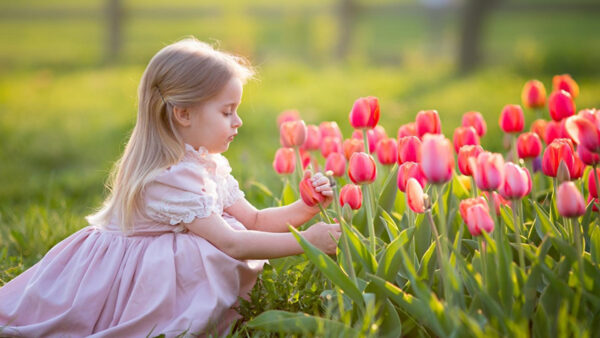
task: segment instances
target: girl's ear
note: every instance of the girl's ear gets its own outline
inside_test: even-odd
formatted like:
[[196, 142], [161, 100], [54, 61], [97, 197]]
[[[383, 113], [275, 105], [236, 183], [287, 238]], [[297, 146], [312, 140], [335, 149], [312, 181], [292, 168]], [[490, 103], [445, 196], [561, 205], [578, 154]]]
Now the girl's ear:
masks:
[[174, 106], [173, 109], [173, 117], [175, 122], [180, 125], [184, 127], [191, 125], [191, 113], [188, 109], [184, 107]]

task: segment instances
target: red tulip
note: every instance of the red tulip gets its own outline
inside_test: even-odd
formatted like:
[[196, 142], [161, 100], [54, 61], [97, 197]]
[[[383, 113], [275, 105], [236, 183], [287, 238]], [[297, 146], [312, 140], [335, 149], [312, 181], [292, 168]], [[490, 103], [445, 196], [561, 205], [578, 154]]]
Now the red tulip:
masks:
[[548, 145], [544, 152], [542, 160], [542, 170], [545, 175], [552, 177], [556, 177], [559, 165], [562, 160], [566, 165], [569, 170], [569, 174], [573, 172], [574, 158], [574, 150], [572, 145], [568, 139], [559, 138], [554, 140], [551, 144]]
[[569, 93], [574, 100], [578, 96], [579, 92], [579, 88], [576, 82], [572, 78], [569, 74], [564, 74], [562, 75], [555, 75], [552, 82], [553, 84], [553, 91], [563, 90]]
[[555, 91], [550, 94], [548, 101], [548, 107], [551, 116], [554, 121], [559, 121], [575, 114], [576, 107], [573, 99], [569, 93], [563, 90]]
[[[506, 206], [510, 207], [511, 205], [510, 201], [503, 198], [501, 195], [494, 191], [493, 193], [492, 191], [492, 198], [494, 199], [494, 203], [495, 211], [496, 215], [500, 216], [501, 212], [501, 206]], [[490, 198], [490, 192], [486, 191], [483, 192], [483, 193], [486, 199], [489, 200]]]
[[467, 227], [472, 236], [476, 236], [480, 235], [482, 230], [489, 234], [494, 228], [494, 222], [491, 217], [487, 208], [480, 204], [476, 204], [467, 209], [467, 222], [466, 220]]
[[319, 128], [321, 134], [321, 138], [322, 140], [327, 137], [336, 137], [340, 139], [343, 139], [341, 131], [339, 127], [335, 121], [326, 121], [320, 123]]
[[521, 132], [524, 127], [524, 115], [522, 109], [519, 105], [509, 104], [504, 107], [499, 120], [499, 124], [502, 130], [506, 133], [510, 133]]
[[434, 134], [441, 134], [441, 122], [437, 110], [422, 110], [417, 113], [416, 120], [416, 128], [418, 136], [421, 138], [427, 133]]
[[535, 158], [540, 155], [542, 149], [542, 145], [541, 141], [539, 137], [536, 133], [531, 132], [527, 132], [520, 135], [517, 140], [517, 150], [519, 158]]
[[543, 83], [537, 80], [529, 80], [525, 85], [522, 92], [522, 102], [525, 107], [530, 108], [540, 108], [545, 106], [546, 95], [546, 91]]
[[512, 162], [504, 163], [504, 180], [499, 191], [503, 197], [510, 200], [521, 199], [525, 196], [530, 193], [532, 186], [532, 180], [529, 172], [526, 168], [522, 168]]
[[379, 120], [380, 110], [379, 103], [377, 98], [372, 96], [359, 98], [355, 101], [349, 116], [350, 123], [354, 128], [358, 129], [367, 128], [371, 129], [375, 127]]
[[589, 151], [586, 147], [582, 146], [578, 146], [577, 149], [577, 154], [584, 164], [592, 166], [596, 164], [600, 164], [600, 154], [593, 153]]
[[321, 140], [321, 134], [318, 126], [312, 125], [307, 125], [307, 130], [306, 139], [303, 145], [302, 146], [303, 149], [310, 151], [317, 150], [320, 148]]
[[380, 140], [377, 144], [376, 151], [379, 162], [383, 165], [392, 165], [396, 163], [398, 158], [398, 147], [396, 139], [392, 138], [385, 138]]
[[406, 194], [407, 203], [411, 210], [416, 213], [422, 213], [425, 211], [424, 204], [424, 195], [422, 187], [418, 181], [413, 178], [409, 178], [407, 183]]
[[479, 137], [475, 128], [469, 126], [467, 127], [461, 126], [456, 128], [454, 132], [453, 139], [454, 147], [457, 154], [461, 147], [467, 145], [479, 145]]
[[295, 169], [296, 161], [294, 151], [292, 148], [280, 148], [275, 152], [275, 157], [273, 163], [273, 167], [275, 171], [279, 174], [289, 174], [293, 173]]
[[600, 212], [600, 210], [597, 206], [599, 203], [600, 205], [600, 199], [598, 198], [594, 198], [590, 195], [588, 195], [587, 203], [588, 205], [593, 202], [592, 207], [592, 211], [596, 212]]
[[584, 163], [576, 152], [573, 153], [574, 159], [574, 164], [571, 172], [570, 173], [570, 178], [571, 180], [575, 180], [581, 178], [583, 175], [585, 167]]
[[529, 131], [533, 132], [538, 135], [541, 140], [545, 140], [545, 134], [546, 126], [548, 122], [546, 120], [540, 119], [536, 119], [532, 124]]
[[421, 156], [421, 142], [419, 138], [415, 136], [407, 136], [400, 139], [398, 145], [398, 160], [400, 164], [407, 162], [420, 162]]
[[282, 123], [280, 127], [280, 142], [283, 147], [297, 147], [302, 146], [306, 138], [307, 131], [305, 123], [301, 119], [296, 121], [290, 121]]
[[558, 138], [570, 138], [567, 132], [566, 133], [565, 122], [567, 120], [557, 121], [552, 120], [547, 123], [545, 130], [544, 141], [547, 144], [549, 144], [553, 141]]
[[409, 178], [413, 178], [417, 180], [421, 185], [424, 188], [427, 181], [420, 167], [419, 163], [413, 162], [405, 162], [398, 167], [397, 181], [397, 185], [400, 191], [405, 192], [407, 184]]
[[349, 160], [352, 154], [356, 152], [364, 152], [364, 143], [362, 139], [352, 138], [344, 140], [343, 145], [343, 152], [345, 156], [346, 159]]
[[280, 113], [280, 114], [277, 119], [277, 120], [278, 127], [280, 127], [282, 123], [290, 121], [295, 121], [300, 120], [300, 116], [298, 111], [296, 110], [287, 110]]
[[362, 204], [362, 192], [360, 186], [352, 184], [346, 184], [341, 188], [340, 193], [340, 203], [342, 207], [347, 204], [349, 205], [351, 209], [356, 210], [360, 209]]
[[565, 128], [571, 139], [575, 141], [578, 145], [586, 147], [590, 151], [594, 153], [600, 153], [600, 128], [591, 121], [590, 120], [579, 115], [568, 117], [565, 123]]
[[501, 154], [488, 152], [489, 151], [483, 151], [475, 158], [470, 158], [470, 167], [473, 173], [473, 176], [476, 184], [479, 189], [485, 191], [490, 191], [497, 190], [501, 185], [504, 179], [504, 160]]
[[339, 177], [343, 176], [345, 172], [346, 168], [346, 160], [342, 154], [334, 152], [329, 154], [326, 160], [325, 169], [327, 171], [331, 170], [334, 176]]
[[581, 193], [575, 184], [572, 181], [562, 182], [558, 188], [556, 198], [556, 205], [560, 215], [567, 218], [576, 217], [582, 216], [585, 212], [585, 202], [583, 197]]
[[376, 147], [378, 142], [382, 139], [387, 138], [387, 136], [384, 128], [383, 127], [378, 125], [372, 129], [367, 130], [367, 138], [369, 145], [369, 152], [372, 153], [376, 151]]
[[398, 140], [406, 136], [418, 136], [418, 134], [416, 128], [416, 124], [415, 122], [411, 122], [403, 125], [399, 127], [397, 135]]
[[475, 198], [470, 198], [463, 200], [459, 203], [459, 211], [462, 218], [465, 223], [467, 222], [467, 210], [471, 207], [475, 205], [482, 205], [486, 211], [489, 211], [488, 205], [486, 200], [481, 196], [479, 196]]
[[315, 188], [312, 183], [311, 176], [310, 172], [306, 171], [304, 175], [304, 178], [300, 181], [299, 185], [299, 189], [301, 197], [305, 204], [312, 207], [324, 201], [325, 200], [325, 196], [315, 190]]
[[340, 153], [342, 150], [342, 145], [340, 139], [336, 137], [326, 137], [322, 139], [321, 146], [321, 153], [324, 158], [328, 158], [329, 154], [335, 152]]
[[[590, 194], [593, 198], [598, 198], [598, 192], [596, 186], [596, 180], [595, 175], [593, 170], [591, 170], [588, 175], [588, 190]], [[600, 168], [597, 168], [596, 171], [598, 175], [599, 177], [600, 175]]]
[[479, 154], [483, 152], [483, 148], [479, 145], [467, 145], [459, 148], [458, 159], [458, 165], [460, 172], [464, 175], [468, 176], [472, 176], [472, 171], [470, 167], [470, 158], [476, 159]]
[[428, 181], [435, 184], [438, 183], [444, 183], [448, 181], [452, 178], [454, 163], [452, 148], [450, 141], [440, 134], [427, 134], [423, 137], [423, 141], [421, 147], [421, 168]]
[[482, 115], [478, 112], [474, 111], [470, 111], [463, 114], [462, 121], [462, 126], [466, 127], [470, 126], [474, 127], [477, 132], [478, 136], [480, 137], [484, 136], [487, 130], [487, 126], [485, 121]]
[[352, 182], [356, 184], [360, 184], [371, 183], [375, 181], [376, 175], [376, 165], [374, 160], [372, 156], [362, 152], [358, 152], [351, 155], [349, 166], [349, 176]]

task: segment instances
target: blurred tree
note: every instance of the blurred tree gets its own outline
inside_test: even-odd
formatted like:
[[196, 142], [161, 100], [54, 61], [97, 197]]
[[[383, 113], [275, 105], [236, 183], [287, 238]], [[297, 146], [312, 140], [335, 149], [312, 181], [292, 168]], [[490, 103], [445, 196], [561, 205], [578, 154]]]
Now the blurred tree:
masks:
[[466, 0], [463, 6], [463, 13], [460, 44], [459, 49], [459, 72], [463, 74], [470, 72], [480, 64], [482, 56], [481, 49], [481, 39], [485, 22], [488, 18], [493, 7], [503, 0]]
[[107, 26], [107, 33], [106, 48], [105, 63], [113, 63], [118, 57], [120, 53], [122, 45], [122, 33], [123, 11], [122, 0], [107, 0], [106, 4]]
[[335, 53], [336, 58], [341, 59], [345, 59], [349, 51], [357, 15], [358, 13], [358, 6], [354, 0], [339, 0], [338, 7], [338, 17], [339, 27], [338, 44]]

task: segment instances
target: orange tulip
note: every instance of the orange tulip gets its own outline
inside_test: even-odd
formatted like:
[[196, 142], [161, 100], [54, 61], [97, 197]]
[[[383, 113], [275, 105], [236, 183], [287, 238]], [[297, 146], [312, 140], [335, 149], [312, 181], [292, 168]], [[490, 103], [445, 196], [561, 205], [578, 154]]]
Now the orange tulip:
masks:
[[280, 142], [283, 147], [297, 147], [302, 146], [306, 138], [307, 131], [305, 123], [302, 120], [283, 122], [280, 127]]
[[372, 156], [362, 152], [358, 152], [351, 155], [349, 166], [349, 176], [352, 182], [356, 184], [366, 184], [374, 182], [376, 175], [376, 165], [374, 160]]
[[552, 119], [556, 121], [560, 121], [565, 118], [574, 115], [576, 110], [576, 106], [574, 101], [572, 97], [568, 92], [563, 90], [562, 90], [552, 92], [548, 99], [548, 108], [550, 112]]
[[545, 106], [546, 95], [546, 91], [543, 83], [537, 80], [529, 80], [525, 85], [522, 92], [522, 103], [525, 107], [530, 108], [540, 108]]
[[453, 136], [454, 149], [458, 154], [461, 147], [467, 145], [479, 145], [480, 141], [477, 132], [474, 127], [469, 126], [465, 127], [461, 126], [455, 129]]
[[393, 138], [385, 138], [380, 140], [377, 144], [376, 151], [379, 162], [383, 165], [392, 165], [397, 162], [398, 154], [398, 148], [397, 141]]
[[361, 129], [366, 128], [370, 129], [374, 128], [377, 124], [379, 120], [380, 110], [379, 103], [377, 98], [372, 96], [359, 98], [355, 101], [350, 113], [349, 117], [350, 123], [355, 129]]
[[530, 128], [530, 131], [533, 132], [538, 135], [541, 140], [545, 140], [545, 130], [548, 122], [542, 119], [538, 119], [534, 121], [533, 122]]
[[418, 136], [421, 138], [427, 133], [434, 134], [441, 134], [441, 122], [437, 110], [422, 110], [417, 113], [416, 120], [416, 128]]
[[487, 126], [484, 118], [479, 112], [475, 111], [470, 111], [463, 114], [462, 121], [462, 126], [466, 127], [470, 126], [474, 128], [477, 132], [478, 136], [480, 137], [484, 136], [487, 130]]
[[459, 148], [458, 159], [458, 165], [460, 172], [464, 175], [468, 176], [472, 176], [473, 173], [470, 167], [470, 158], [476, 159], [479, 154], [485, 150], [479, 145], [467, 145]]
[[280, 148], [275, 152], [275, 157], [273, 163], [273, 167], [275, 171], [279, 174], [289, 174], [293, 173], [295, 168], [296, 162], [294, 151], [292, 148]]
[[569, 74], [564, 74], [562, 75], [555, 75], [552, 80], [553, 86], [553, 91], [563, 90], [569, 93], [574, 100], [579, 94], [579, 89], [578, 85], [572, 78]]
[[362, 139], [352, 138], [344, 140], [343, 145], [343, 152], [346, 159], [349, 160], [352, 154], [356, 152], [364, 152], [364, 143]]
[[521, 132], [524, 127], [524, 115], [522, 109], [519, 105], [509, 104], [504, 107], [499, 120], [499, 124], [502, 130], [506, 133], [510, 133]]
[[459, 211], [462, 218], [465, 223], [467, 222], [467, 210], [471, 207], [478, 204], [483, 206], [486, 211], [488, 211], [489, 210], [487, 202], [482, 196], [479, 196], [474, 198], [470, 198], [463, 200], [459, 203]]

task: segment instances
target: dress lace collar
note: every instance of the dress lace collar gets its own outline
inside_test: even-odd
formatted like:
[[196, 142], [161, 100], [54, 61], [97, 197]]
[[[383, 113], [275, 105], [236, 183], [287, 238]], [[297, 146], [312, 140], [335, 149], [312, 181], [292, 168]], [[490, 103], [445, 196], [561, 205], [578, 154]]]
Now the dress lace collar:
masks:
[[215, 173], [222, 175], [228, 174], [231, 170], [227, 160], [220, 154], [215, 154], [209, 153], [205, 147], [201, 146], [196, 150], [194, 147], [186, 143], [185, 146], [185, 157], [191, 160], [200, 164], [214, 174]]

